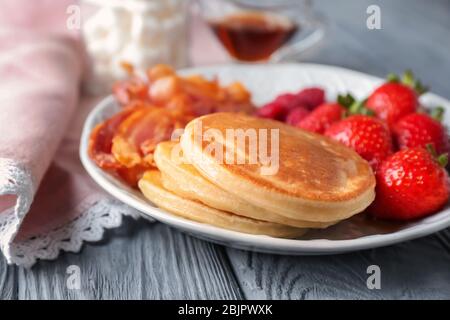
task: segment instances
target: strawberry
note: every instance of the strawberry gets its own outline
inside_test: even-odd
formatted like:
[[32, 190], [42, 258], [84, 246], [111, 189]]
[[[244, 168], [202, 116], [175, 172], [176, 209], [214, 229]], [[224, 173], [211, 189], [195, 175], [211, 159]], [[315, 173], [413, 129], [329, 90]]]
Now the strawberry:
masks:
[[313, 132], [320, 133], [324, 133], [326, 129], [330, 126], [335, 122], [341, 120], [344, 115], [345, 111], [344, 107], [337, 103], [325, 103], [322, 104], [312, 111], [305, 117], [297, 123], [295, 125], [300, 128]]
[[294, 125], [301, 121], [303, 119], [309, 114], [309, 110], [304, 107], [300, 107], [302, 106], [295, 108], [289, 112], [288, 116], [286, 117], [286, 121], [285, 121], [287, 124]]
[[431, 214], [443, 207], [447, 202], [449, 198], [449, 191], [448, 176], [443, 167], [446, 161], [446, 157], [439, 157], [440, 162], [435, 158], [428, 151], [421, 147], [400, 150], [386, 159], [380, 166], [376, 174], [377, 181], [376, 192], [376, 198], [369, 210], [375, 217], [396, 220], [408, 220], [420, 218]]
[[316, 87], [311, 87], [303, 89], [296, 94], [296, 100], [297, 100], [299, 104], [303, 105], [309, 109], [311, 110], [317, 107], [325, 102], [325, 93], [323, 89]]
[[325, 131], [325, 135], [335, 140], [340, 142], [349, 147], [353, 148], [360, 156], [368, 161], [374, 170], [376, 170], [378, 166], [386, 157], [392, 153], [392, 144], [390, 132], [384, 123], [380, 119], [365, 115], [353, 115], [332, 125]]
[[418, 106], [418, 100], [416, 94], [411, 88], [399, 83], [386, 83], [377, 88], [369, 97], [366, 103], [367, 108], [373, 110], [376, 114], [376, 116], [386, 121], [389, 126], [391, 126], [402, 117], [410, 113], [415, 112]]
[[393, 75], [389, 76], [389, 82], [387, 82], [378, 87], [368, 98], [365, 104], [367, 108], [375, 112], [376, 116], [386, 122], [390, 128], [391, 128], [394, 123], [407, 114], [415, 112], [419, 105], [418, 96], [427, 90], [419, 81], [414, 80], [413, 73], [406, 71], [401, 81], [397, 76]]
[[405, 116], [396, 123], [393, 128], [393, 135], [397, 145], [401, 149], [416, 147], [421, 147], [425, 148], [427, 144], [432, 144], [438, 154], [449, 152], [449, 139], [445, 127], [438, 121], [426, 114], [422, 113], [413, 113]]

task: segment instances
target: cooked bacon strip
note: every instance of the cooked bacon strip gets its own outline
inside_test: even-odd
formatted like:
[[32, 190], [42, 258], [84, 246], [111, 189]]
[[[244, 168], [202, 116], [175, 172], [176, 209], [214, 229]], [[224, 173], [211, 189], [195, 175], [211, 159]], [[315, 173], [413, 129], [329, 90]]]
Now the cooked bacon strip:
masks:
[[144, 104], [140, 103], [137, 103], [125, 108], [104, 122], [97, 125], [93, 130], [90, 137], [88, 153], [91, 158], [101, 169], [112, 170], [120, 168], [121, 164], [115, 159], [111, 152], [113, 138], [122, 122], [135, 111], [144, 108]]
[[197, 75], [183, 78], [182, 85], [182, 91], [191, 98], [192, 107], [191, 108], [197, 116], [199, 116], [215, 112], [240, 112], [249, 114], [253, 114], [255, 108], [250, 99], [251, 98], [250, 94], [247, 90], [241, 83], [237, 82], [232, 83], [226, 87], [221, 87], [218, 82], [217, 79], [209, 80]]
[[130, 65], [124, 65], [131, 75], [130, 79], [117, 82], [112, 89], [117, 100], [125, 109], [95, 128], [90, 136], [89, 154], [99, 167], [111, 171], [120, 177], [131, 186], [135, 186], [144, 171], [155, 167], [153, 156], [154, 149], [159, 142], [169, 140], [173, 131], [184, 126], [195, 117], [215, 112], [240, 112], [252, 114], [255, 109], [248, 91], [243, 85], [238, 82], [232, 83], [227, 86], [221, 86], [217, 79], [210, 80], [200, 75], [186, 76], [181, 77], [169, 66], [161, 64], [155, 66], [147, 71], [145, 79], [139, 78]]
[[145, 171], [156, 167], [153, 158], [153, 153], [158, 143], [162, 141], [170, 140], [173, 131], [179, 128], [183, 128], [191, 118], [177, 116], [170, 112], [162, 108], [156, 107], [151, 107], [135, 111], [124, 120], [120, 125], [113, 139], [111, 151], [119, 166], [116, 172], [123, 180], [131, 186], [135, 187]]
[[170, 66], [163, 64], [158, 64], [152, 67], [153, 68], [148, 69], [146, 74], [149, 81], [151, 82], [156, 81], [156, 80], [166, 76], [175, 75], [175, 71]]
[[116, 82], [113, 86], [112, 90], [114, 95], [119, 103], [124, 106], [129, 104], [135, 101], [147, 102], [149, 100], [148, 93], [148, 83], [144, 80], [136, 76], [135, 76], [130, 79]]
[[137, 187], [137, 184], [140, 179], [143, 175], [149, 168], [149, 166], [143, 165], [139, 165], [131, 168], [127, 168], [123, 167], [116, 170], [115, 173], [126, 183], [130, 186], [133, 187]]
[[153, 157], [153, 152], [157, 144], [162, 141], [170, 140], [172, 132], [176, 129], [183, 128], [192, 117], [183, 117], [177, 116], [163, 108], [153, 107], [139, 110], [134, 112], [121, 123], [113, 139], [112, 148], [112, 153], [117, 161], [123, 166], [127, 168], [131, 168], [144, 164], [150, 167], [154, 166]]

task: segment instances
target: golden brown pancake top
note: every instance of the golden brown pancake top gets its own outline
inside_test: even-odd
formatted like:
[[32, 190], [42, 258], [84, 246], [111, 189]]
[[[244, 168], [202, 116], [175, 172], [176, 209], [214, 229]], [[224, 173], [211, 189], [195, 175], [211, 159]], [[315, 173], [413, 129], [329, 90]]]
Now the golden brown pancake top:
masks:
[[[249, 180], [258, 187], [284, 194], [305, 199], [324, 201], [343, 201], [357, 197], [375, 185], [375, 180], [369, 164], [351, 149], [326, 137], [296, 128], [277, 121], [230, 113], [216, 113], [195, 119], [188, 124], [185, 133], [193, 143], [195, 149], [201, 146], [204, 156], [214, 160], [219, 165], [237, 178]], [[279, 154], [278, 169], [274, 175], [261, 175], [262, 163], [250, 164], [248, 160], [249, 150], [247, 143], [245, 149], [237, 149], [237, 139], [226, 139], [226, 129], [242, 129], [245, 133], [246, 129], [255, 129], [258, 133], [262, 129], [267, 129], [267, 147], [271, 145], [270, 129], [279, 129]], [[212, 142], [201, 139], [194, 139], [194, 127], [199, 128], [198, 122], [201, 122], [201, 135], [210, 128], [222, 133], [222, 139], [219, 135], [216, 141], [227, 147], [234, 147], [235, 152], [243, 152], [247, 160], [245, 164], [218, 162], [211, 153], [204, 152]], [[258, 153], [262, 150], [258, 149]]]

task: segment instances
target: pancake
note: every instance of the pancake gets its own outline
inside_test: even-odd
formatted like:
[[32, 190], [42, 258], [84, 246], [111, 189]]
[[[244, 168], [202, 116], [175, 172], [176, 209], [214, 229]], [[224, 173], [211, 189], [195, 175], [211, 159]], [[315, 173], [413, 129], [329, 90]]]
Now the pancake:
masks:
[[[326, 137], [289, 126], [277, 121], [230, 113], [216, 113], [193, 119], [186, 127], [180, 141], [183, 154], [205, 178], [228, 192], [240, 197], [253, 204], [292, 219], [319, 222], [328, 222], [345, 219], [365, 209], [375, 198], [375, 179], [369, 164], [351, 149]], [[257, 138], [257, 145], [265, 142], [270, 150], [266, 153], [274, 160], [265, 162], [262, 151], [268, 148], [258, 148], [257, 161], [252, 157], [254, 150], [235, 139], [233, 134], [240, 131], [241, 135], [247, 134], [247, 141]], [[227, 155], [244, 161], [228, 161]], [[266, 129], [267, 139], [259, 139]]]
[[248, 218], [236, 215], [209, 207], [199, 202], [185, 199], [174, 194], [163, 188], [161, 180], [161, 172], [154, 170], [150, 170], [145, 173], [138, 184], [140, 189], [148, 199], [158, 206], [176, 215], [192, 220], [235, 231], [253, 234], [273, 236], [274, 237], [295, 238], [304, 234], [307, 230], [282, 225]]
[[158, 168], [162, 173], [162, 182], [164, 187], [170, 191], [182, 197], [193, 200], [199, 201], [211, 207], [243, 216], [255, 219], [293, 226], [301, 228], [324, 228], [337, 222], [327, 223], [314, 222], [297, 220], [288, 218], [258, 207], [233, 194], [229, 193], [207, 180], [196, 170], [194, 166], [185, 162], [179, 151], [181, 151], [177, 142], [166, 141], [158, 144], [154, 153], [154, 159]]

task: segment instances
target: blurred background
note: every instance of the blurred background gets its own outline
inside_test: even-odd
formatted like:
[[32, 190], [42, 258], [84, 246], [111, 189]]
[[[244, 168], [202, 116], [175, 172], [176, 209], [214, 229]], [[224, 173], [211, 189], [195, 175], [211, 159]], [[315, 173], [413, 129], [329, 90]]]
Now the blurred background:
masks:
[[[432, 86], [433, 91], [448, 97], [448, 85], [432, 76], [449, 70], [450, 41], [448, 35], [450, 31], [450, 1], [400, 0], [394, 1], [344, 0], [339, 2], [323, 0], [281, 0], [277, 1], [227, 0], [185, 0], [147, 1], [143, 0], [115, 1], [82, 0], [83, 32], [87, 48], [92, 60], [90, 80], [109, 85], [107, 75], [117, 78], [126, 76], [123, 62], [139, 67], [147, 67], [153, 63], [164, 62], [180, 67], [228, 62], [264, 62], [299, 61], [322, 63], [341, 66], [381, 76], [391, 72], [400, 72], [408, 68], [413, 70]], [[260, 54], [252, 57], [252, 49]], [[105, 61], [111, 58], [115, 61]]]

